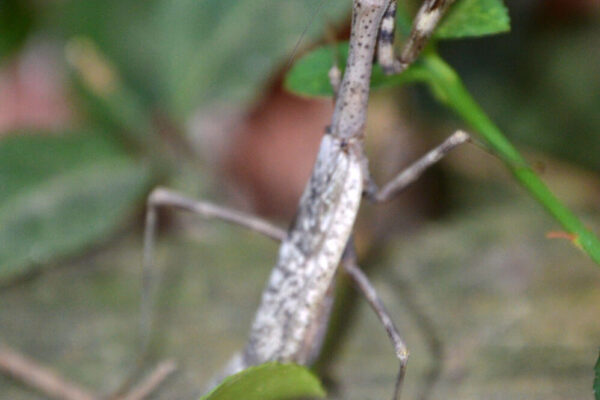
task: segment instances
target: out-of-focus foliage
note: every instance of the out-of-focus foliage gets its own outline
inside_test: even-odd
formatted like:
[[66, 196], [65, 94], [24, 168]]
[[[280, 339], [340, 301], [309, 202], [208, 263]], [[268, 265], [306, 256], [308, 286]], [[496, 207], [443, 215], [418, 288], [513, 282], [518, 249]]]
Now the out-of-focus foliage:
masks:
[[148, 169], [142, 164], [134, 162], [122, 150], [97, 132], [68, 134], [63, 137], [54, 137], [29, 135], [4, 139], [0, 144], [0, 251], [0, 281], [4, 281], [29, 270], [36, 265], [42, 265], [54, 257], [68, 254], [103, 238], [122, 223], [123, 219], [130, 215], [135, 201], [148, 186], [150, 175]]
[[[372, 82], [373, 86], [401, 85], [410, 82], [421, 82], [426, 83], [436, 99], [441, 103], [453, 110], [473, 129], [474, 129], [506, 165], [520, 182], [530, 193], [567, 231], [571, 235], [573, 244], [585, 251], [593, 260], [600, 264], [600, 240], [561, 202], [554, 196], [541, 179], [528, 165], [526, 161], [506, 138], [469, 93], [456, 72], [436, 54], [434, 49], [421, 57], [421, 63], [417, 62], [414, 66], [399, 76], [385, 76], [379, 71], [375, 70]], [[328, 72], [334, 60], [341, 52], [347, 58], [347, 50], [335, 50], [330, 48], [318, 50], [299, 61], [298, 65], [289, 72], [286, 82], [288, 88], [304, 95], [320, 95], [326, 92]], [[490, 14], [503, 21], [506, 13], [505, 9]], [[465, 13], [478, 9], [468, 7], [461, 10]], [[455, 18], [462, 19], [461, 14], [455, 14]], [[345, 57], [340, 64], [346, 65]], [[473, 20], [478, 21], [476, 12]], [[303, 84], [310, 90], [303, 89]], [[465, 16], [465, 21], [470, 20]], [[468, 30], [460, 30], [461, 33]]]
[[239, 373], [226, 378], [220, 385], [200, 400], [228, 400], [235, 399], [256, 400], [288, 400], [308, 397], [313, 398], [325, 398], [325, 392], [318, 379], [307, 368], [293, 364], [268, 363], [249, 368]]
[[[1, 276], [6, 279], [27, 271], [33, 266], [77, 251], [98, 241], [123, 223], [123, 217], [139, 206], [145, 190], [168, 170], [181, 169], [182, 160], [166, 151], [169, 147], [158, 134], [157, 115], [186, 144], [185, 127], [196, 110], [211, 104], [224, 104], [233, 109], [251, 100], [270, 77], [270, 73], [285, 63], [305, 26], [314, 18], [305, 40], [321, 36], [328, 23], [348, 14], [350, 2], [334, 2], [315, 18], [315, 12], [320, 0], [274, 2], [267, 0], [148, 1], [124, 0], [90, 1], [67, 0], [37, 4], [26, 1], [7, 0], [0, 3], [0, 63], [6, 62], [29, 38], [44, 37], [63, 48], [63, 62], [71, 67], [72, 103], [86, 117], [78, 123], [95, 135], [69, 137], [69, 132], [45, 138], [19, 136], [6, 140], [2, 148], [2, 178], [19, 190], [2, 187], [0, 202], [0, 252]], [[89, 140], [99, 142], [98, 146], [91, 146]]]
[[[313, 17], [320, 0], [286, 1], [256, 0], [182, 0], [178, 1], [158, 0], [141, 2], [132, 0], [85, 1], [70, 0], [59, 3], [46, 21], [59, 29], [64, 37], [88, 36], [116, 66], [133, 88], [151, 102], [177, 118], [187, 117], [199, 106], [217, 102], [246, 102], [252, 98], [269, 77], [269, 73], [285, 62], [304, 28]], [[350, 2], [329, 2], [326, 7], [313, 21], [305, 39], [319, 37], [326, 28], [328, 21], [334, 21], [348, 14]]]
[[[477, 37], [510, 31], [510, 20], [507, 8], [501, 0], [459, 0], [452, 7], [434, 33], [434, 37], [438, 39], [447, 39]], [[309, 53], [295, 63], [291, 70], [286, 74], [285, 85], [287, 89], [301, 96], [330, 96], [334, 94], [328, 77], [328, 72], [336, 58], [343, 72], [348, 54], [348, 43], [342, 43], [328, 48], [319, 48]], [[374, 66], [371, 82], [371, 88], [380, 88], [414, 82], [426, 82], [431, 79], [430, 72], [417, 63], [406, 71], [399, 75], [386, 76], [378, 64]], [[410, 23], [406, 11], [401, 7], [397, 14], [397, 24], [406, 36]]]
[[[501, 0], [461, 0], [455, 3], [433, 35], [439, 39], [446, 39], [476, 37], [510, 31], [510, 19], [506, 7]], [[335, 59], [346, 60], [348, 56], [348, 43], [342, 43], [336, 46], [319, 48], [309, 53], [296, 62], [290, 71], [286, 74], [285, 85], [287, 89], [301, 96], [330, 96], [334, 94], [327, 74]], [[428, 70], [417, 63], [406, 71], [399, 75], [386, 76], [379, 65], [374, 65], [371, 83], [371, 87], [375, 89], [415, 82], [426, 82], [430, 77]], [[406, 33], [406, 27], [410, 26], [406, 11], [401, 8], [397, 16], [397, 24]], [[342, 73], [345, 68], [345, 62], [341, 62]]]
[[[144, 191], [187, 161], [171, 157], [164, 136], [177, 136], [188, 145], [186, 128], [197, 111], [223, 104], [235, 108], [250, 104], [277, 70], [284, 67], [300, 35], [321, 1], [326, 3], [303, 40], [321, 39], [328, 25], [349, 14], [351, 0], [147, 0], [64, 0], [58, 1], [0, 0], [0, 66], [7, 65], [28, 41], [47, 40], [63, 50], [63, 61], [71, 66], [72, 106], [77, 109], [75, 127], [54, 136], [22, 136], [0, 139], [0, 281], [7, 281], [51, 260], [76, 253], [111, 236], [143, 203]], [[600, 167], [599, 117], [598, 40], [597, 29], [549, 26], [531, 35], [517, 32], [497, 39], [454, 41], [439, 47], [446, 52], [449, 46], [463, 47], [452, 61], [487, 111], [516, 139], [595, 169]], [[127, 284], [114, 269], [109, 270], [112, 286], [106, 284], [105, 270], [93, 271], [101, 277], [83, 288], [63, 283], [46, 290], [44, 282], [22, 289], [32, 299], [18, 324], [6, 307], [2, 326], [12, 333], [11, 340], [26, 348], [55, 348], [51, 341], [57, 338], [70, 357], [58, 356], [75, 366], [85, 350], [104, 342], [110, 329], [97, 329], [96, 320], [106, 324], [106, 306], [122, 310], [125, 303], [135, 311], [120, 323], [121, 335], [132, 332], [130, 324], [137, 314], [137, 296], [130, 288], [137, 280], [139, 248], [127, 250], [128, 256], [123, 265], [111, 261], [104, 264], [129, 268]], [[249, 261], [251, 250], [243, 247], [231, 253], [231, 242], [222, 241], [183, 261], [178, 253], [170, 267], [195, 266], [196, 261], [212, 251], [208, 259], [220, 268], [204, 268], [192, 290], [174, 294], [170, 299], [211, 297], [215, 281], [229, 283], [247, 269], [230, 272], [231, 257], [244, 258], [239, 264], [268, 267], [263, 253]], [[458, 0], [437, 37], [478, 36], [507, 30], [508, 17], [499, 0]], [[316, 50], [297, 64], [287, 83], [296, 90], [322, 96], [331, 92], [325, 72], [333, 57], [346, 58], [347, 46], [341, 45]], [[221, 320], [220, 298], [201, 312], [217, 324], [204, 324], [220, 341], [223, 331], [244, 332], [240, 321], [253, 311], [235, 308], [235, 330]], [[430, 79], [432, 73], [419, 63], [399, 77], [387, 78], [376, 67], [372, 85], [382, 87]], [[38, 294], [49, 291], [60, 299], [51, 307], [60, 315], [61, 306], [75, 309], [69, 320], [52, 319], [56, 332], [46, 327], [47, 312], [39, 306]], [[125, 350], [134, 347], [129, 343], [103, 347], [101, 357], [111, 358], [121, 369], [131, 357]], [[264, 280], [252, 272], [253, 281], [227, 291], [238, 304], [253, 296], [244, 291], [259, 287]], [[96, 358], [89, 369], [72, 367], [73, 377], [105, 383]], [[69, 279], [79, 280], [89, 267], [87, 260], [61, 272]], [[402, 9], [421, 2], [400, 2], [398, 30], [406, 33], [410, 25]], [[80, 309], [92, 296], [96, 314], [82, 322]], [[192, 356], [201, 365], [211, 348], [205, 343], [195, 348], [207, 352]], [[188, 317], [182, 317], [190, 338], [199, 338]], [[185, 312], [197, 316], [198, 304], [190, 302]], [[38, 329], [41, 323], [53, 334], [40, 338]], [[80, 341], [74, 352], [70, 336], [76, 330]], [[14, 306], [22, 304], [19, 291], [11, 298]], [[188, 385], [196, 387], [198, 379], [194, 371]], [[512, 1], [509, 10], [529, 2]], [[495, 251], [489, 250], [484, 258], [494, 260]], [[523, 230], [529, 240], [537, 234]], [[584, 371], [589, 386], [589, 364]], [[109, 76], [98, 85], [96, 78]], [[224, 339], [224, 347], [233, 343]]]
[[123, 78], [114, 64], [100, 51], [95, 43], [88, 38], [77, 37], [68, 41], [65, 47], [65, 56], [70, 67], [73, 86], [84, 103], [87, 114], [94, 118], [94, 122], [104, 128], [106, 133], [122, 141], [141, 149], [159, 145], [156, 129], [152, 122], [151, 109], [141, 96], [129, 86]]
[[0, 62], [20, 47], [26, 38], [33, 24], [33, 13], [28, 2], [20, 0], [3, 0], [0, 3]]
[[540, 10], [542, 3], [513, 0], [507, 2], [515, 23], [511, 34], [495, 36], [483, 40], [449, 41], [440, 46], [440, 52], [463, 78], [467, 87], [510, 138], [537, 151], [549, 153], [568, 161], [600, 172], [600, 142], [598, 133], [600, 129], [600, 54], [600, 7], [591, 7], [588, 15], [558, 17], [544, 14]]

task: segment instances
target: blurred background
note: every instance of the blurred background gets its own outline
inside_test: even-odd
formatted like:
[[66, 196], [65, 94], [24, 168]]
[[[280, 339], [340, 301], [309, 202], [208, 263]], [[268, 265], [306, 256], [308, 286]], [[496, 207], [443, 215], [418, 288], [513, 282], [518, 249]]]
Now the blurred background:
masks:
[[[331, 99], [308, 100], [285, 92], [281, 83], [301, 34], [308, 27], [295, 58], [319, 44], [347, 37], [351, 1], [289, 0], [103, 0], [0, 0], [0, 344], [21, 352], [101, 397], [113, 393], [136, 365], [137, 355], [144, 201], [151, 188], [160, 184], [198, 198], [259, 214], [285, 227], [291, 219], [333, 109]], [[364, 205], [356, 229], [361, 260], [409, 344], [411, 358], [404, 398], [591, 399], [592, 371], [600, 343], [600, 269], [568, 241], [545, 236], [561, 228], [516, 182], [496, 158], [470, 144], [458, 150], [392, 203], [382, 206]], [[440, 43], [440, 53], [458, 71], [476, 100], [519, 148], [559, 198], [577, 212], [589, 228], [600, 233], [600, 0], [507, 0], [513, 28], [509, 35]], [[244, 340], [277, 250], [276, 244], [255, 234], [217, 222], [167, 211], [161, 214], [157, 261], [161, 273], [152, 348], [138, 375], [148, 371], [162, 359], [176, 359], [179, 370], [151, 396], [162, 399], [193, 399]], [[391, 345], [375, 317], [342, 275], [331, 332], [317, 370], [326, 381], [331, 398], [388, 398], [397, 368]], [[369, 107], [367, 146], [375, 179], [381, 183], [464, 124], [438, 105], [421, 86], [374, 92]], [[5, 374], [0, 374], [0, 399], [42, 399], [47, 397]]]

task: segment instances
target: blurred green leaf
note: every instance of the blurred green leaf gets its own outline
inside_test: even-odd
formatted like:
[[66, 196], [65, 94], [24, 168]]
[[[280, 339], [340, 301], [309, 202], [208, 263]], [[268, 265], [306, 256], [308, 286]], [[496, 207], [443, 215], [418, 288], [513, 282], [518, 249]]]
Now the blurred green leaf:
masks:
[[99, 134], [89, 133], [82, 134], [69, 134], [58, 137], [50, 135], [25, 135], [8, 137], [0, 140], [0, 184], [2, 188], [0, 192], [0, 203], [4, 203], [11, 197], [25, 189], [40, 184], [54, 176], [66, 173], [76, 166], [80, 167], [89, 164], [93, 164], [119, 154], [126, 156], [119, 148]]
[[239, 373], [226, 378], [220, 385], [208, 394], [202, 397], [201, 400], [231, 400], [235, 399], [254, 400], [281, 400], [310, 397], [325, 398], [325, 392], [317, 378], [307, 368], [293, 364], [267, 363], [249, 368]]
[[198, 106], [213, 103], [227, 103], [231, 105], [238, 105], [252, 99], [256, 92], [269, 80], [276, 69], [284, 67], [303, 30], [310, 24], [305, 41], [321, 36], [330, 21], [334, 21], [348, 14], [352, 3], [344, 1], [328, 2], [318, 15], [314, 15], [321, 0], [284, 1], [260, 0], [184, 0], [176, 2], [163, 2], [157, 14], [160, 19], [157, 29], [161, 56], [159, 63], [165, 78], [166, 95], [175, 114], [187, 115]]
[[320, 0], [275, 1], [269, 0], [156, 0], [141, 2], [134, 0], [118, 0], [92, 1], [66, 0], [57, 4], [49, 24], [60, 28], [67, 39], [76, 36], [88, 36], [116, 66], [129, 87], [173, 117], [179, 123], [183, 123], [199, 107], [216, 103], [236, 107], [254, 99], [256, 94], [268, 81], [276, 69], [284, 66], [305, 27], [312, 21], [304, 39], [305, 44], [321, 36], [328, 24], [349, 15], [350, 1], [329, 1], [315, 17]]
[[33, 14], [28, 3], [22, 0], [2, 0], [0, 3], [0, 63], [7, 56], [14, 51], [19, 48], [26, 38], [29, 32], [33, 22]]
[[[436, 99], [455, 111], [480, 134], [486, 142], [513, 173], [518, 180], [529, 190], [531, 195], [543, 205], [553, 217], [561, 223], [565, 229], [575, 237], [573, 243], [582, 249], [600, 265], [600, 241], [593, 232], [587, 229], [574, 213], [558, 200], [529, 166], [519, 153], [487, 116], [471, 96], [462, 83], [457, 73], [434, 52], [427, 52], [404, 73], [398, 76], [387, 77], [374, 68], [371, 87], [379, 87], [418, 81], [426, 82]], [[328, 84], [327, 72], [332, 62], [327, 63], [327, 59], [331, 60], [337, 55], [331, 50], [318, 49], [299, 61], [286, 78], [286, 87], [298, 93], [309, 96], [322, 95], [326, 92]], [[347, 48], [336, 51], [340, 56], [347, 57]], [[345, 61], [339, 64], [345, 65]]]
[[451, 6], [447, 14], [436, 30], [434, 36], [439, 39], [449, 39], [471, 37], [476, 37], [510, 31], [510, 18], [507, 9], [502, 0], [460, 0]]
[[595, 366], [595, 377], [593, 387], [595, 398], [596, 400], [600, 400], [600, 354], [599, 356]]
[[98, 134], [80, 134], [61, 137], [35, 136], [18, 136], [5, 139], [0, 143], [0, 282], [29, 271], [37, 264], [72, 253], [99, 240], [122, 223], [149, 184], [150, 175], [149, 170], [130, 159], [120, 148], [106, 141]]
[[456, 71], [440, 57], [433, 52], [421, 58], [422, 66], [429, 70], [429, 86], [436, 99], [454, 111], [477, 132], [484, 141], [505, 164], [515, 177], [530, 193], [573, 237], [572, 243], [587, 254], [600, 266], [600, 241], [593, 231], [587, 228], [577, 216], [564, 204], [559, 200], [555, 196], [501, 131], [484, 112], [465, 87]]
[[[501, 0], [461, 0], [452, 6], [447, 15], [436, 30], [435, 37], [442, 39], [458, 38], [487, 35], [510, 30], [510, 23], [508, 13], [506, 8]], [[336, 46], [322, 47], [311, 52], [298, 60], [287, 74], [284, 83], [286, 88], [292, 92], [302, 96], [331, 96], [333, 92], [329, 83], [328, 72], [336, 58], [343, 61], [337, 63], [344, 66], [348, 55], [348, 43], [343, 43]], [[374, 66], [371, 82], [371, 88], [380, 88], [412, 82], [427, 80], [429, 72], [420, 66], [418, 61], [406, 71], [399, 75], [386, 76], [378, 65]], [[397, 23], [401, 31], [408, 32], [409, 25], [406, 12], [402, 7], [398, 10]]]
[[[286, 75], [284, 83], [286, 89], [296, 94], [309, 97], [332, 96], [333, 92], [331, 86], [328, 76], [328, 72], [333, 64], [333, 60], [337, 57], [340, 61], [339, 63], [344, 70], [348, 52], [348, 43], [345, 42], [335, 46], [320, 47], [309, 53], [296, 62]], [[371, 88], [378, 89], [413, 82], [425, 80], [428, 73], [419, 63], [415, 63], [408, 69], [399, 75], [386, 76], [378, 65], [374, 65], [371, 81]]]
[[[285, 88], [291, 92], [303, 96], [333, 96], [333, 91], [327, 73], [333, 64], [333, 60], [336, 55], [331, 47], [321, 47], [312, 51], [296, 61], [285, 77], [284, 84]], [[338, 47], [344, 54], [343, 59], [347, 59], [348, 46], [346, 42], [343, 47]]]
[[64, 50], [71, 69], [74, 85], [83, 100], [84, 107], [95, 119], [107, 128], [107, 132], [116, 133], [118, 139], [126, 141], [139, 149], [150, 149], [159, 147], [159, 139], [156, 131], [152, 123], [151, 109], [135, 91], [128, 87], [111, 61], [104, 56], [93, 41], [86, 37], [78, 37], [70, 40]]

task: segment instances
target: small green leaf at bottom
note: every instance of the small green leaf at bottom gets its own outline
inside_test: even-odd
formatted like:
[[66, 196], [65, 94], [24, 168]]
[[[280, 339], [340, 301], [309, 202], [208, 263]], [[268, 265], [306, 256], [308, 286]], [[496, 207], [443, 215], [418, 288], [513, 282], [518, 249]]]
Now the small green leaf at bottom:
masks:
[[254, 400], [284, 400], [311, 397], [316, 398], [325, 398], [325, 392], [319, 380], [307, 368], [294, 364], [266, 363], [245, 370], [227, 378], [211, 392], [200, 399], [203, 400], [231, 400], [235, 399]]

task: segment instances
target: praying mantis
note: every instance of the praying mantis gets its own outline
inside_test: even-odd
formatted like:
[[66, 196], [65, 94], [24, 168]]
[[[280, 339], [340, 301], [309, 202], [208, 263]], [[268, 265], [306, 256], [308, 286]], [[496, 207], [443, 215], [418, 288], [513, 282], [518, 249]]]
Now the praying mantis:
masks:
[[[165, 188], [157, 188], [149, 195], [144, 238], [144, 259], [143, 263], [145, 296], [149, 296], [153, 266], [153, 252], [156, 233], [158, 207], [169, 207], [195, 213], [208, 218], [217, 218], [249, 228], [281, 242], [277, 262], [271, 273], [253, 322], [246, 345], [211, 383], [212, 387], [224, 378], [251, 366], [271, 361], [310, 365], [319, 354], [331, 309], [335, 275], [339, 265], [349, 274], [374, 310], [389, 336], [400, 365], [392, 398], [398, 400], [408, 361], [408, 350], [399, 332], [372, 285], [358, 266], [352, 235], [353, 226], [363, 197], [376, 203], [387, 201], [417, 179], [423, 172], [453, 149], [469, 140], [469, 135], [459, 130], [380, 189], [370, 177], [367, 158], [363, 147], [371, 70], [375, 56], [387, 74], [400, 73], [414, 62], [453, 0], [425, 0], [416, 15], [411, 34], [400, 56], [395, 56], [393, 45], [396, 8], [396, 0], [353, 0], [349, 56], [343, 79], [337, 66], [332, 67], [330, 78], [335, 94], [335, 107], [330, 125], [326, 128], [312, 173], [299, 202], [295, 219], [286, 231], [256, 217], [210, 203], [195, 200]], [[150, 301], [143, 298], [142, 324], [148, 326]]]

